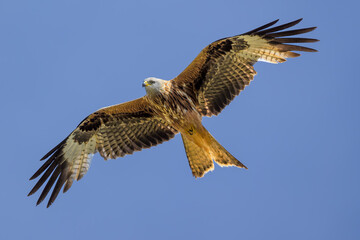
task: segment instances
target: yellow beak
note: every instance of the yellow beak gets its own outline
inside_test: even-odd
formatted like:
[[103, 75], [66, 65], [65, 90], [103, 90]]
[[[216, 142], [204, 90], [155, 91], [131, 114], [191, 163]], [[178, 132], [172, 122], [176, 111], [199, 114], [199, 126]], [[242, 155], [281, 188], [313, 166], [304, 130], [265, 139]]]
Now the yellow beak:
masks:
[[147, 82], [149, 81], [144, 81], [142, 85], [143, 87], [151, 85]]

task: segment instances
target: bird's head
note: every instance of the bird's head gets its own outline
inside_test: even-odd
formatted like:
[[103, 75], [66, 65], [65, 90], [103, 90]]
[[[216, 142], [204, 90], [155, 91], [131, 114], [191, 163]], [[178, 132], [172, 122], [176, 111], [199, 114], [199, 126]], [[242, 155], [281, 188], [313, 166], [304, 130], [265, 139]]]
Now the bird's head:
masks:
[[143, 83], [142, 86], [145, 87], [146, 91], [148, 95], [152, 95], [157, 94], [163, 91], [164, 89], [165, 83], [168, 81], [152, 77], [148, 77], [150, 78], [146, 78]]

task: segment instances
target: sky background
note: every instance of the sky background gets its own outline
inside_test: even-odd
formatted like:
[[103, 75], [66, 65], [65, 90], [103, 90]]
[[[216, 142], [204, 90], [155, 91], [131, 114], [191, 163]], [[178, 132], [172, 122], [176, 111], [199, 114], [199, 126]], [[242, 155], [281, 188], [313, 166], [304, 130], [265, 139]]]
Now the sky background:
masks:
[[[358, 5], [351, 1], [225, 1], [9, 1], [0, 0], [0, 92], [1, 112], [0, 125], [2, 136], [0, 143], [2, 154], [0, 173], [1, 200], [0, 209], [0, 239], [127, 239], [360, 239], [360, 135], [359, 78], [358, 74], [359, 34]], [[305, 45], [318, 49], [319, 53], [305, 53], [300, 57], [278, 65], [259, 63], [254, 66], [258, 74], [253, 82], [217, 117], [203, 119], [203, 124], [224, 147], [247, 166], [248, 170], [218, 167], [200, 180], [192, 177], [180, 136], [159, 146], [116, 160], [103, 161], [99, 155], [95, 156], [88, 173], [65, 194], [60, 193], [55, 203], [48, 210], [45, 203], [35, 207], [39, 192], [30, 197], [26, 196], [36, 182], [27, 180], [41, 165], [39, 159], [68, 135], [84, 117], [102, 107], [135, 99], [146, 94], [141, 85], [144, 78], [152, 76], [167, 79], [175, 77], [193, 60], [203, 47], [217, 39], [243, 33], [280, 17], [280, 24], [300, 18], [305, 18], [297, 27], [319, 27], [316, 31], [303, 36], [321, 39], [321, 42]]]

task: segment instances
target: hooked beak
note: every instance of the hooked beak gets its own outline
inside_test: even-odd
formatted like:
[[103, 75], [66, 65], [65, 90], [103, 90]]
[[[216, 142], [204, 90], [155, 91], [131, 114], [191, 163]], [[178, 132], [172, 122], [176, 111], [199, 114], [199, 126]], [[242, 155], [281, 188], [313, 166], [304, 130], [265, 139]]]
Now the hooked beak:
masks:
[[144, 81], [142, 84], [142, 87], [145, 87], [149, 85], [148, 81]]

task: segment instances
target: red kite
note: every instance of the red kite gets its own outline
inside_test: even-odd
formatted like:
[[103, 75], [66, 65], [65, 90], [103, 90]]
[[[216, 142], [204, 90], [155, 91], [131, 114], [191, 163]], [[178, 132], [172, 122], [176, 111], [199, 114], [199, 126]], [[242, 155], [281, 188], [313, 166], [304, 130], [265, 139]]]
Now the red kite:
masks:
[[154, 146], [170, 139], [180, 132], [192, 173], [195, 177], [201, 177], [209, 171], [214, 169], [214, 161], [221, 166], [235, 166], [241, 168], [247, 168], [219, 144], [204, 127], [201, 122], [203, 116], [218, 115], [253, 79], [256, 74], [253, 65], [258, 61], [263, 61], [271, 63], [280, 63], [285, 62], [287, 58], [297, 57], [301, 55], [292, 51], [316, 52], [316, 50], [302, 46], [292, 45], [288, 43], [310, 43], [318, 40], [309, 38], [287, 37], [313, 31], [316, 27], [282, 31], [299, 23], [302, 19], [275, 27], [270, 28], [277, 20], [243, 34], [218, 40], [205, 47], [187, 68], [175, 78], [169, 81], [153, 78], [146, 78], [143, 84], [146, 90], [146, 95], [141, 98], [128, 102], [98, 110], [85, 118], [69, 136], [44, 156], [41, 160], [48, 159], [30, 179], [34, 179], [43, 174], [28, 195], [33, 194], [48, 180], [36, 204], [42, 202], [54, 184], [55, 186], [48, 202], [48, 207], [53, 203], [62, 187], [64, 193], [70, 188], [74, 180], [80, 180], [89, 169], [92, 156], [97, 152], [105, 159], [113, 159]]

